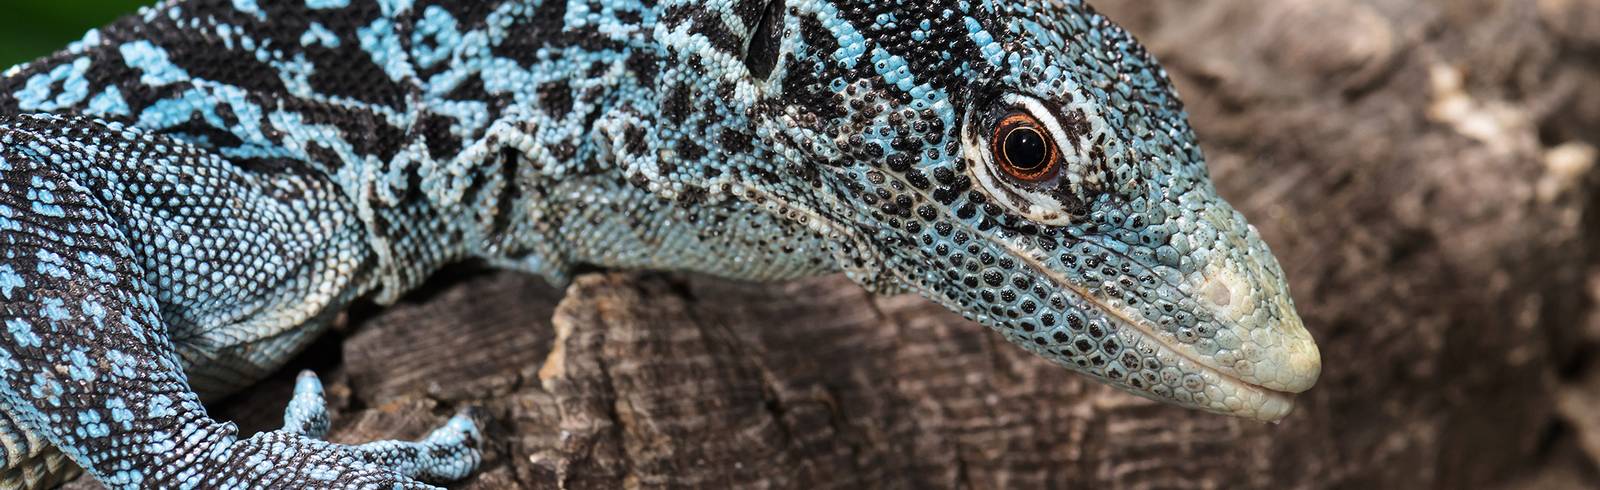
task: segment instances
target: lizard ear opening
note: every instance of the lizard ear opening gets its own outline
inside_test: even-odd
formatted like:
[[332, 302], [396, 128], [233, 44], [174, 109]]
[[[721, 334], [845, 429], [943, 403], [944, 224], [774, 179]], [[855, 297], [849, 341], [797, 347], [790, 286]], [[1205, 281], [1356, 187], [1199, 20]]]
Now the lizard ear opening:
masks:
[[743, 61], [753, 77], [757, 79], [767, 79], [775, 68], [782, 42], [785, 0], [768, 0], [759, 18], [749, 39]]

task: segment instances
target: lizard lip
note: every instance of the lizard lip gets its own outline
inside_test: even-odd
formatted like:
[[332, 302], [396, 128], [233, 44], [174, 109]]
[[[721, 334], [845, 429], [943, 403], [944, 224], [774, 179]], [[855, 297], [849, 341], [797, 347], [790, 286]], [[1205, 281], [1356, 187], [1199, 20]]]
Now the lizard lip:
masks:
[[1156, 347], [1158, 359], [1182, 372], [1199, 376], [1205, 381], [1205, 400], [1189, 402], [1174, 398], [1158, 397], [1153, 392], [1117, 383], [1132, 393], [1166, 403], [1171, 403], [1214, 413], [1275, 423], [1287, 416], [1295, 406], [1296, 393], [1277, 390], [1247, 381], [1212, 363], [1197, 358], [1155, 331], [1153, 327], [1144, 322], [1136, 321], [1121, 308], [1072, 284], [1029, 254], [1012, 249], [1013, 256], [1021, 258], [1058, 287], [1069, 291], [1098, 308], [1126, 335], [1135, 336]]
[[[1209, 403], [1181, 403], [1186, 406], [1210, 412], [1274, 423], [1282, 420], [1294, 409], [1297, 393], [1282, 391], [1249, 382], [1190, 356], [1180, 350], [1139, 322], [1129, 321], [1122, 312], [1112, 308], [1107, 308], [1108, 316], [1112, 317], [1118, 324], [1157, 346], [1157, 356], [1184, 372], [1198, 375], [1207, 381], [1207, 392], [1214, 388], [1222, 397], [1212, 396]], [[1167, 403], [1174, 400], [1159, 400]]]

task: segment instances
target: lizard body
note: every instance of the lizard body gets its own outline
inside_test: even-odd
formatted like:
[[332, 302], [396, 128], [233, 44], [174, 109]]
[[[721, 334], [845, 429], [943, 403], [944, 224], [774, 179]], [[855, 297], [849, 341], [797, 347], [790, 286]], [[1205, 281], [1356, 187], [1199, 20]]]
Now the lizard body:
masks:
[[421, 441], [339, 445], [317, 440], [328, 427], [316, 378], [302, 375], [281, 429], [240, 439], [233, 425], [209, 418], [200, 400], [243, 388], [281, 366], [357, 298], [390, 302], [440, 268], [469, 259], [535, 273], [561, 284], [578, 265], [696, 271], [749, 280], [774, 280], [841, 271], [874, 292], [920, 292], [1057, 363], [1137, 394], [1180, 405], [1264, 420], [1281, 419], [1321, 369], [1316, 348], [1295, 314], [1281, 270], [1255, 232], [1212, 188], [1192, 132], [1164, 73], [1130, 36], [1081, 2], [768, 0], [677, 1], [177, 0], [146, 8], [49, 57], [8, 70], [0, 79], [0, 397], [1, 484], [45, 485], [75, 464], [109, 487], [417, 487], [459, 479], [475, 468], [477, 429], [460, 415]]

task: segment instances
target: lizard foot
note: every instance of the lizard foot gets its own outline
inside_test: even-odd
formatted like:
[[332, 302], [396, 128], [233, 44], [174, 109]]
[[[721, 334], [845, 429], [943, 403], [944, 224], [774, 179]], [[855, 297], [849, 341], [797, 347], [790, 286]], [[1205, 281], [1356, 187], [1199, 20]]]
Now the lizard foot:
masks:
[[460, 413], [418, 441], [379, 441], [356, 445], [342, 445], [322, 441], [330, 426], [322, 385], [314, 373], [307, 371], [299, 374], [293, 396], [285, 412], [283, 428], [239, 441], [245, 453], [254, 448], [282, 455], [286, 450], [310, 458], [293, 458], [294, 464], [304, 464], [309, 486], [319, 486], [315, 479], [358, 487], [433, 488], [420, 482], [444, 483], [464, 478], [476, 468], [481, 458], [476, 446], [482, 438], [477, 426], [466, 413]]

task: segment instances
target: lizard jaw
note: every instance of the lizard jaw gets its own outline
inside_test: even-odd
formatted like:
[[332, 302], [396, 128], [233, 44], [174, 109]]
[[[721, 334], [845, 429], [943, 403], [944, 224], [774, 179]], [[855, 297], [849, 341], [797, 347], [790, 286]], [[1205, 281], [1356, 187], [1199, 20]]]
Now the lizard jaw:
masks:
[[[1309, 389], [1316, 376], [1285, 387], [1296, 391], [1285, 391], [1249, 381], [1217, 364], [1214, 360], [1201, 359], [1167, 333], [1163, 335], [1156, 327], [1125, 310], [1118, 300], [1101, 298], [1067, 280], [1058, 272], [1047, 267], [1032, 254], [1005, 245], [1012, 256], [1020, 259], [1058, 288], [1070, 292], [1106, 317], [1114, 327], [1114, 333], [1130, 348], [1152, 351], [1164, 374], [1170, 369], [1176, 369], [1176, 382], [1169, 381], [1161, 388], [1135, 385], [1125, 380], [1120, 381], [1095, 373], [1091, 374], [1134, 394], [1154, 400], [1225, 415], [1275, 423], [1287, 416], [1295, 406], [1296, 393]], [[1069, 368], [1083, 370], [1057, 356], [1034, 347], [1031, 343], [1020, 343], [1026, 348]], [[1317, 360], [1315, 345], [1311, 344], [1309, 358]], [[1253, 328], [1276, 328], [1280, 326], [1272, 325]], [[1293, 322], [1298, 326], [1297, 316]]]
[[1279, 422], [1291, 412], [1295, 406], [1296, 393], [1277, 390], [1249, 382], [1195, 359], [1176, 348], [1141, 322], [1131, 321], [1118, 310], [1107, 308], [1106, 313], [1116, 321], [1120, 331], [1128, 333], [1156, 349], [1156, 357], [1162, 360], [1164, 365], [1176, 368], [1184, 374], [1198, 376], [1203, 382], [1199, 391], [1207, 394], [1203, 399], [1191, 396], [1192, 403], [1171, 398], [1161, 398], [1142, 390], [1133, 393], [1162, 402], [1173, 403], [1210, 412], [1272, 423]]
[[[1294, 392], [1271, 388], [1247, 381], [1186, 353], [1167, 335], [1159, 335], [1153, 326], [1137, 321], [1111, 301], [1102, 300], [1073, 285], [1058, 273], [1046, 267], [1033, 255], [1012, 247], [1007, 241], [995, 240], [1007, 254], [1026, 264], [1050, 284], [1070, 294], [1110, 320], [1113, 327], [1110, 336], [1116, 337], [1130, 349], [1148, 351], [1148, 357], [1158, 360], [1164, 375], [1167, 368], [1176, 369], [1179, 382], [1169, 382], [1165, 392], [1147, 385], [1138, 385], [1129, 378], [1116, 379], [1088, 369], [1082, 364], [1050, 351], [1041, 344], [1016, 337], [984, 315], [968, 316], [1002, 332], [1008, 340], [1031, 352], [1066, 368], [1083, 373], [1135, 395], [1160, 402], [1208, 412], [1272, 423], [1279, 422], [1294, 410], [1297, 393], [1309, 388], [1315, 377]], [[964, 311], [961, 304], [892, 267], [889, 272], [905, 287], [954, 311]], [[1315, 345], [1310, 344], [1310, 359], [1317, 360]], [[1181, 394], [1174, 391], [1172, 385], [1188, 390]]]

